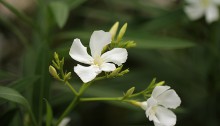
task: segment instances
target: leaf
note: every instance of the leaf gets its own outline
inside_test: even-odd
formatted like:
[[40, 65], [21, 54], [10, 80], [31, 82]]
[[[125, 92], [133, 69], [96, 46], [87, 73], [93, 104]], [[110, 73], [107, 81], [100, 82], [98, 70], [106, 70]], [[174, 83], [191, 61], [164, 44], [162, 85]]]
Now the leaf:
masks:
[[165, 37], [149, 35], [145, 35], [145, 37], [141, 37], [141, 36], [137, 38], [138, 37], [133, 37], [132, 40], [134, 40], [137, 44], [136, 48], [145, 49], [179, 49], [192, 47], [196, 45], [196, 44], [189, 40], [180, 39], [171, 37]]
[[53, 112], [51, 106], [47, 100], [45, 99], [44, 98], [46, 105], [46, 109], [47, 113], [46, 118], [46, 126], [51, 126], [52, 121], [53, 117]]
[[29, 108], [30, 107], [28, 102], [20, 93], [13, 89], [6, 87], [0, 86], [0, 98], [6, 99], [6, 100], [20, 104], [26, 107], [27, 108]]
[[69, 12], [69, 8], [66, 3], [59, 1], [53, 1], [55, 2], [51, 2], [49, 5], [51, 10], [56, 22], [61, 29], [65, 24], [68, 18]]

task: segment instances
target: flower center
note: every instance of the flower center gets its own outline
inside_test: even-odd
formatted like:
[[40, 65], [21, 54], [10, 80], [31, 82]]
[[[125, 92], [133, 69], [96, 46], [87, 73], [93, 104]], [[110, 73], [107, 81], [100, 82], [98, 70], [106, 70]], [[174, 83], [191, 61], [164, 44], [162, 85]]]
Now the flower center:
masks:
[[94, 59], [94, 65], [101, 66], [103, 62], [103, 61], [100, 56], [95, 56]]
[[201, 3], [203, 7], [208, 7], [210, 3], [210, 0], [201, 0]]

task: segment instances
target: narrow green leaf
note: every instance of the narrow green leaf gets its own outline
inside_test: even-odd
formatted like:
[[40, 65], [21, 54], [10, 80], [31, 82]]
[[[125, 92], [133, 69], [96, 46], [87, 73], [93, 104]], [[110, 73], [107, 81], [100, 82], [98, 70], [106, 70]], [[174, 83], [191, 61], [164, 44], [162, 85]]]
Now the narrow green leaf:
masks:
[[133, 39], [137, 44], [136, 48], [145, 49], [179, 49], [192, 47], [196, 45], [195, 43], [189, 40], [186, 40], [177, 38], [169, 37], [165, 37], [149, 35], [145, 35], [145, 37], [141, 37], [141, 36], [137, 38], [138, 37], [133, 37]]
[[6, 87], [0, 86], [0, 98], [6, 99], [6, 100], [20, 104], [27, 108], [29, 108], [29, 104], [28, 102], [20, 93], [13, 89]]
[[63, 2], [59, 1], [53, 1], [55, 2], [51, 2], [49, 5], [51, 10], [56, 22], [61, 29], [65, 24], [68, 18], [69, 12], [69, 8], [67, 4]]
[[46, 126], [51, 126], [53, 117], [53, 113], [52, 108], [48, 101], [45, 99], [44, 98], [46, 105], [46, 109], [47, 113], [46, 118]]

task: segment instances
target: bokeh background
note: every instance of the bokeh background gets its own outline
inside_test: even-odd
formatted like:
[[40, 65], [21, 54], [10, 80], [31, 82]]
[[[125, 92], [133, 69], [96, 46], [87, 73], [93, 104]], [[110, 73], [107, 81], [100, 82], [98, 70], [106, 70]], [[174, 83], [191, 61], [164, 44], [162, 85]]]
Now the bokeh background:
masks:
[[[48, 99], [52, 106], [55, 118], [58, 117], [73, 98], [73, 96], [67, 86], [54, 80], [49, 74], [48, 69], [55, 51], [62, 57], [65, 57], [65, 69], [73, 72], [73, 67], [77, 64], [68, 54], [71, 45], [74, 38], [80, 38], [84, 45], [88, 46], [90, 36], [94, 30], [103, 30], [108, 31], [116, 21], [120, 21], [120, 27], [127, 22], [128, 26], [124, 40], [134, 40], [137, 46], [128, 50], [129, 56], [124, 68], [129, 68], [130, 72], [123, 77], [100, 81], [86, 91], [85, 96], [122, 96], [124, 92], [132, 86], [136, 87], [136, 91], [144, 90], [155, 76], [159, 82], [163, 80], [177, 92], [181, 98], [182, 102], [181, 106], [175, 110], [178, 119], [176, 126], [220, 126], [220, 79], [219, 75], [220, 71], [220, 20], [211, 24], [207, 24], [203, 18], [196, 21], [190, 21], [183, 11], [185, 4], [184, 0], [18, 0], [1, 0], [0, 5], [0, 85], [9, 87], [15, 89], [24, 95], [31, 104], [38, 119], [45, 120], [45, 114], [40, 115], [39, 107], [43, 109], [45, 106], [41, 104], [42, 98]], [[71, 119], [70, 126], [153, 126], [153, 123], [148, 121], [143, 110], [125, 103], [111, 102], [88, 102], [81, 103], [73, 110], [69, 116]], [[0, 126], [23, 126], [23, 120], [27, 119], [23, 108], [16, 104], [0, 99]], [[71, 83], [79, 89], [81, 82], [75, 73], [73, 74]]]

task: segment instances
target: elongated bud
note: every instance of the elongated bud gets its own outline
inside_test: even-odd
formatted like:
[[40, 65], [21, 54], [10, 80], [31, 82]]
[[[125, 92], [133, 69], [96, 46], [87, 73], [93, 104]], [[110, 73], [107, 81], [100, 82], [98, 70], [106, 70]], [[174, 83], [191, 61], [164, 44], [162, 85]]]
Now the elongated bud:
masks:
[[119, 76], [123, 76], [125, 74], [129, 72], [129, 69], [127, 69], [123, 71], [118, 74]]
[[123, 99], [125, 99], [129, 97], [131, 96], [129, 95], [132, 95], [135, 89], [135, 87], [133, 87], [128, 90], [127, 91], [124, 95]]
[[165, 84], [165, 81], [161, 81], [157, 83], [156, 86], [161, 86]]
[[117, 68], [107, 76], [109, 77], [113, 77], [118, 76], [118, 75], [121, 70], [123, 66], [122, 64], [121, 66]]
[[125, 48], [131, 48], [136, 46], [136, 43], [133, 41], [129, 41], [126, 46]]
[[57, 79], [61, 79], [60, 78], [57, 73], [56, 69], [52, 66], [50, 64], [49, 69], [49, 71], [52, 76]]
[[116, 39], [115, 38], [115, 36], [117, 32], [119, 24], [119, 22], [117, 22], [111, 27], [110, 31], [109, 31], [112, 36], [112, 40]]
[[64, 56], [60, 62], [60, 67], [63, 68], [64, 62]]
[[58, 66], [59, 66], [59, 56], [55, 51], [54, 53], [54, 58]]
[[70, 79], [71, 77], [71, 72], [68, 72], [64, 77], [64, 81], [66, 81]]
[[127, 23], [125, 23], [120, 30], [117, 38], [117, 42], [120, 42], [124, 35], [126, 31], [127, 27]]

